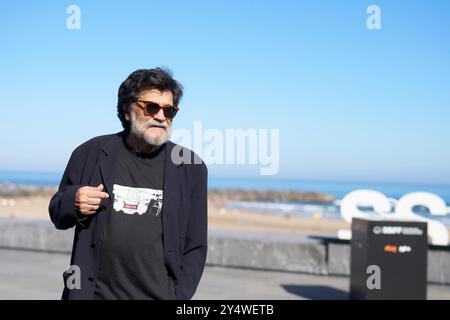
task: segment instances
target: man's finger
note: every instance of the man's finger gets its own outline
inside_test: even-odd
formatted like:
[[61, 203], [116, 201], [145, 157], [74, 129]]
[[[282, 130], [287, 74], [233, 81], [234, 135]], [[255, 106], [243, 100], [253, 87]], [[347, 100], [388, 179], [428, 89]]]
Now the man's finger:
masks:
[[102, 184], [100, 184], [100, 185], [96, 187], [88, 186], [81, 187], [80, 190], [84, 192], [97, 191], [101, 191], [99, 192], [103, 191], [104, 188]]
[[80, 211], [85, 214], [95, 213], [98, 210], [99, 206], [97, 205], [89, 205], [85, 204], [81, 206]]
[[109, 196], [109, 194], [105, 192], [97, 191], [93, 190], [89, 190], [86, 192], [86, 196], [89, 198], [102, 198], [100, 199], [108, 198]]
[[80, 188], [82, 190], [87, 191], [89, 190], [100, 191], [102, 190], [98, 190], [98, 187], [86, 186], [84, 186]]
[[87, 199], [84, 203], [88, 204], [89, 205], [99, 205], [101, 203], [101, 199], [99, 198], [87, 198]]
[[91, 213], [91, 211], [86, 209], [81, 209], [80, 207], [79, 211], [81, 214], [86, 215], [90, 215]]
[[87, 215], [91, 215], [97, 212], [95, 211], [97, 210], [84, 210], [86, 211], [81, 211], [82, 214]]

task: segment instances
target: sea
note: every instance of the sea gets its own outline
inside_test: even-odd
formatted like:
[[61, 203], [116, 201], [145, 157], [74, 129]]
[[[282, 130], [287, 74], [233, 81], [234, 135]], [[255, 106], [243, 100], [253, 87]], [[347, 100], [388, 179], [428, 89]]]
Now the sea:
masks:
[[[339, 200], [352, 191], [363, 189], [368, 189], [381, 192], [389, 198], [397, 199], [411, 192], [430, 192], [442, 198], [447, 203], [447, 216], [431, 216], [428, 210], [420, 206], [414, 209], [415, 213], [441, 222], [450, 227], [450, 184], [389, 183], [369, 182], [323, 181], [318, 181], [286, 179], [239, 178], [233, 177], [208, 177], [208, 189], [239, 189], [243, 188], [262, 190], [291, 190], [305, 192], [320, 192], [332, 195]], [[277, 202], [255, 201], [226, 201], [226, 207], [238, 209], [242, 208], [251, 211], [262, 211], [285, 215], [287, 214], [315, 218], [322, 218], [341, 219], [339, 201], [329, 204], [325, 204], [309, 202]], [[51, 186], [58, 185], [62, 176], [62, 172], [33, 172], [11, 171], [0, 171], [0, 183], [8, 183]]]

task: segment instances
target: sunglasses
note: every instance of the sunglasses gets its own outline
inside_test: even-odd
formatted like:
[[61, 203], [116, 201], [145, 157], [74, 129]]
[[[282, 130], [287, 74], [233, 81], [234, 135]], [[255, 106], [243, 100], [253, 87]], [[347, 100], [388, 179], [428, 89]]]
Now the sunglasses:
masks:
[[140, 100], [136, 100], [137, 105], [143, 110], [145, 115], [148, 116], [152, 116], [158, 113], [160, 109], [163, 109], [164, 116], [171, 119], [174, 118], [180, 108], [173, 106], [161, 106], [155, 102], [149, 101]]

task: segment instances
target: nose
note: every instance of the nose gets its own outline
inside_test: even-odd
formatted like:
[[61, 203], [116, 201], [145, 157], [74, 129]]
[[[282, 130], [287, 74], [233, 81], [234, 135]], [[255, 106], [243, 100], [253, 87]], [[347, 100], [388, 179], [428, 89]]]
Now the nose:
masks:
[[165, 121], [166, 119], [166, 117], [164, 115], [163, 108], [160, 108], [158, 112], [155, 114], [154, 114], [153, 118], [161, 122]]

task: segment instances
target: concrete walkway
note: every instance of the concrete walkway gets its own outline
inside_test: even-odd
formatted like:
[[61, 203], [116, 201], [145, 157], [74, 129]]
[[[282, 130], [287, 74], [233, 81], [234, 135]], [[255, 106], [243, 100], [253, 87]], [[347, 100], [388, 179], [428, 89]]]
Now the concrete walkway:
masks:
[[[278, 300], [307, 299], [348, 299], [349, 278], [317, 276], [291, 273], [248, 270], [207, 266], [194, 299], [222, 299], [226, 300], [243, 299], [263, 300], [270, 299]], [[70, 259], [69, 255], [45, 253], [41, 252], [0, 249], [0, 299], [59, 299], [62, 291], [62, 273], [68, 264]], [[428, 285], [428, 299], [445, 299], [450, 300], [450, 286]]]

